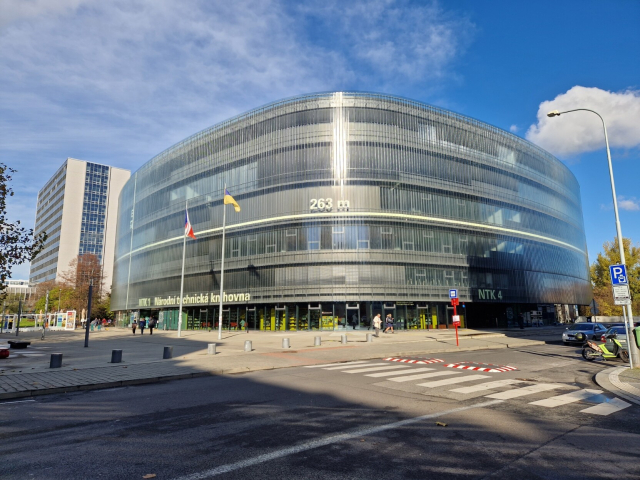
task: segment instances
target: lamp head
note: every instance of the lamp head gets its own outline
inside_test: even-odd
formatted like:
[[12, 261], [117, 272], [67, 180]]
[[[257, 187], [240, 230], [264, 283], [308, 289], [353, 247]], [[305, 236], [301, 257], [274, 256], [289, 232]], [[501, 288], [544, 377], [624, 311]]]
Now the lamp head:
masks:
[[553, 117], [560, 116], [561, 114], [558, 110], [554, 110], [548, 113], [547, 114], [548, 117]]

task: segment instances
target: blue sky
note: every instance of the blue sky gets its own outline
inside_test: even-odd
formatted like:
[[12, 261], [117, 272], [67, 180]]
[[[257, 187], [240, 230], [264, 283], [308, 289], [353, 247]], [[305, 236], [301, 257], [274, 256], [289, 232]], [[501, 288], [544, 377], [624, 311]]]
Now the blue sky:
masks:
[[[591, 108], [599, 111], [608, 123], [624, 235], [640, 243], [640, 107], [640, 2], [626, 0], [525, 2], [458, 0], [423, 2], [398, 0], [297, 2], [270, 0], [209, 1], [129, 0], [0, 0], [0, 159], [18, 170], [13, 184], [16, 194], [9, 202], [9, 218], [33, 226], [37, 191], [68, 156], [134, 170], [164, 149], [198, 131], [234, 115], [282, 98], [309, 92], [340, 90], [374, 91], [395, 94], [450, 109], [500, 127], [537, 143], [565, 162], [580, 181], [589, 252], [592, 262], [604, 242], [616, 236], [602, 131], [595, 114], [575, 113], [548, 120], [544, 115], [549, 109]], [[28, 278], [28, 265], [15, 268], [12, 278]]]

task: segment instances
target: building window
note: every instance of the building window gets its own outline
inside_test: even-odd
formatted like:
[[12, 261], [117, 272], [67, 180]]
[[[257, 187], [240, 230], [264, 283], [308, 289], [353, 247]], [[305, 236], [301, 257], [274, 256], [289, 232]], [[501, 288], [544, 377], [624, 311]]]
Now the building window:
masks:
[[335, 250], [345, 250], [345, 231], [344, 226], [333, 226], [332, 229], [332, 248]]
[[296, 251], [297, 249], [297, 230], [295, 229], [287, 229], [285, 233], [286, 239], [286, 250], [289, 251]]
[[357, 249], [369, 249], [370, 247], [369, 227], [365, 226], [358, 226], [357, 229]]
[[320, 246], [321, 228], [319, 227], [310, 227], [308, 229], [307, 236], [308, 250], [319, 250]]

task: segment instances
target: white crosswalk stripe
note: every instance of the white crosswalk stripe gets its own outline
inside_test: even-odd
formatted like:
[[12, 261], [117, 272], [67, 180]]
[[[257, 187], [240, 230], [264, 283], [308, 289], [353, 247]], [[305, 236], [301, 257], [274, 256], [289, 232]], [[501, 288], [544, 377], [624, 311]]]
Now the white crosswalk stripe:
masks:
[[579, 412], [584, 413], [606, 416], [631, 406], [631, 404], [617, 398], [613, 398], [606, 402], [596, 405], [582, 410]]
[[347, 373], [351, 374], [358, 373], [362, 373], [376, 371], [389, 370], [393, 370], [404, 367], [401, 365], [388, 365], [388, 364], [384, 366], [372, 367], [368, 366], [365, 368], [360, 368], [352, 370], [343, 370], [342, 374], [343, 373]]
[[[324, 368], [324, 370], [337, 370], [355, 368], [355, 366], [351, 365], [346, 365], [342, 364], [344, 365], [336, 366], [337, 367]], [[365, 367], [365, 366], [369, 367], [376, 366], [386, 366], [389, 364], [387, 363], [374, 363], [372, 364], [362, 365], [358, 365], [358, 367]]]
[[490, 378], [490, 376], [484, 375], [468, 375], [468, 376], [452, 378], [441, 380], [423, 383], [417, 384], [419, 386], [429, 388], [433, 388], [442, 386], [447, 385], [467, 382], [481, 379], [486, 378]]
[[459, 388], [451, 390], [449, 391], [456, 393], [460, 393], [465, 394], [474, 393], [482, 391], [490, 390], [506, 386], [522, 383], [524, 381], [512, 379], [506, 379], [490, 382], [488, 382], [476, 385]]
[[397, 382], [404, 382], [423, 379], [428, 378], [458, 374], [463, 373], [459, 371], [440, 371], [438, 372], [428, 373], [408, 376], [404, 377], [392, 378], [387, 379], [388, 381]]
[[[336, 366], [336, 363], [332, 363], [330, 364], [312, 365], [306, 366], [303, 368], [317, 368], [332, 367]], [[363, 364], [368, 362], [363, 360], [364, 361], [354, 361], [342, 363], [339, 365], [348, 365]]]
[[489, 398], [505, 400], [533, 394], [555, 389], [566, 388], [568, 386], [561, 384], [546, 384], [543, 383], [534, 385], [517, 389], [510, 390], [494, 394], [488, 395], [485, 397]]
[[377, 378], [381, 377], [394, 376], [406, 374], [410, 374], [429, 371], [433, 371], [435, 369], [426, 367], [422, 368], [417, 368], [413, 367], [405, 366], [405, 369], [401, 371], [396, 371], [368, 374], [364, 376], [368, 377], [372, 377]]
[[530, 402], [531, 405], [541, 406], [551, 408], [588, 399], [589, 398], [602, 393], [602, 390], [583, 389], [565, 394], [552, 397], [546, 399], [533, 402]]

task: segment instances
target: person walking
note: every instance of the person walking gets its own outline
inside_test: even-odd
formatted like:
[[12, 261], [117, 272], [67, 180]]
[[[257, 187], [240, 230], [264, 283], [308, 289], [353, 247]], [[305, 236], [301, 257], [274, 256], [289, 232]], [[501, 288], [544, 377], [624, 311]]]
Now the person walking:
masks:
[[389, 331], [394, 334], [394, 320], [391, 314], [387, 314], [385, 321], [385, 327], [386, 327], [383, 333], [387, 333]]
[[137, 322], [133, 321], [131, 323], [132, 332], [135, 336], [137, 326]]
[[144, 331], [145, 325], [146, 327], [146, 322], [145, 318], [141, 317], [138, 323], [138, 327], [140, 328], [140, 334], [142, 335]]
[[356, 328], [358, 324], [358, 316], [357, 314], [353, 314], [352, 317], [352, 324], [353, 330], [356, 330]]
[[375, 330], [375, 336], [379, 338], [379, 334], [382, 322], [380, 313], [379, 315], [378, 313], [373, 319], [371, 323], [372, 323]]
[[155, 317], [151, 317], [148, 324], [150, 336], [151, 334], [152, 336], [153, 330], [156, 327], [157, 321]]

